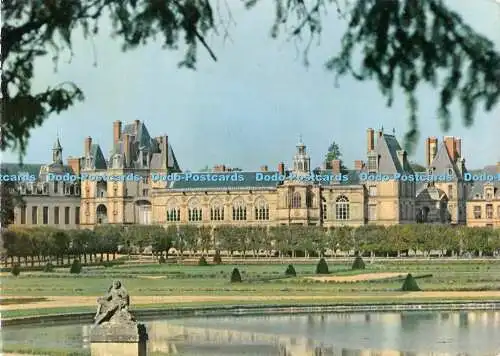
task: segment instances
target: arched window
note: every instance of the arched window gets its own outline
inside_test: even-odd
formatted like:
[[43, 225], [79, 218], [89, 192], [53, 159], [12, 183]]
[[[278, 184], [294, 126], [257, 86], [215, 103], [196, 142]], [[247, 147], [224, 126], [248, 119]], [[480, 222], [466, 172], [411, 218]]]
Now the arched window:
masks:
[[239, 221], [248, 219], [247, 218], [247, 211], [246, 206], [242, 199], [236, 199], [233, 203], [233, 207], [232, 216], [233, 220]]
[[219, 200], [214, 200], [211, 205], [210, 210], [210, 220], [215, 221], [219, 221], [224, 220], [224, 207], [221, 201]]
[[335, 209], [336, 211], [336, 219], [339, 220], [348, 220], [349, 218], [349, 200], [344, 195], [340, 196], [336, 199]]
[[292, 208], [300, 208], [301, 206], [301, 198], [300, 193], [296, 192], [294, 192], [292, 198]]
[[269, 206], [266, 200], [264, 199], [260, 199], [256, 201], [255, 208], [255, 216], [256, 220], [269, 220]]
[[321, 214], [322, 212], [322, 218], [323, 220], [327, 220], [328, 216], [327, 211], [327, 205], [324, 201], [322, 204], [322, 209]]
[[168, 202], [167, 207], [167, 221], [169, 222], [180, 221], [180, 210], [178, 207], [176, 199], [172, 199]]
[[198, 199], [193, 199], [189, 201], [188, 210], [188, 221], [201, 221], [202, 219], [202, 208], [200, 207], [200, 203]]

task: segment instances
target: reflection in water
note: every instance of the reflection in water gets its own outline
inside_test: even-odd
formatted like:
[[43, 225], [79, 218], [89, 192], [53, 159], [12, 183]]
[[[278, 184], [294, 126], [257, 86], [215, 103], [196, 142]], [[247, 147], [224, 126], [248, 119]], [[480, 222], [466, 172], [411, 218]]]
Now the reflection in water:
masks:
[[[476, 355], [495, 356], [495, 351], [500, 350], [500, 312], [464, 312], [460, 313], [448, 312], [404, 312], [402, 313], [376, 313], [322, 314], [282, 316], [199, 318], [191, 318], [153, 321], [147, 323], [149, 336], [148, 347], [149, 352], [159, 352], [170, 355], [199, 356], [247, 355], [264, 356], [268, 355], [291, 356], [421, 356], [453, 355], [470, 356]], [[65, 340], [67, 347], [73, 349], [89, 348], [88, 338], [90, 326], [65, 326], [9, 328], [2, 331], [5, 344], [26, 344], [27, 340], [35, 340], [32, 344], [41, 347], [60, 347], [61, 340]]]

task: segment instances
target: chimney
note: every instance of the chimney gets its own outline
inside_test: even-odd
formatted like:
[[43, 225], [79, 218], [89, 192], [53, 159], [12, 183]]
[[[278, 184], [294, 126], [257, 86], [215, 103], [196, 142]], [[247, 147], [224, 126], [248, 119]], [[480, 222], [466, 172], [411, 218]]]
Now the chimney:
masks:
[[85, 156], [88, 156], [90, 153], [92, 142], [92, 138], [89, 136], [85, 138], [84, 145], [84, 150]]
[[135, 130], [135, 134], [138, 135], [139, 128], [140, 124], [140, 120], [134, 120]]
[[378, 137], [382, 137], [383, 135], [383, 129], [380, 129], [378, 132]]
[[462, 141], [461, 138], [455, 138], [455, 145], [456, 153], [457, 157], [462, 157], [461, 146]]
[[80, 162], [80, 158], [78, 157], [68, 157], [67, 161], [68, 167], [69, 165], [72, 169], [75, 175], [80, 175], [81, 167]]
[[500, 174], [500, 161], [498, 161], [496, 165], [496, 169], [498, 174]]
[[425, 161], [426, 167], [429, 167], [431, 163], [431, 154], [430, 147], [431, 139], [429, 136], [425, 141]]
[[451, 136], [446, 136], [444, 139], [447, 151], [452, 161], [455, 162], [456, 160], [456, 153], [455, 138]]
[[335, 174], [339, 174], [341, 170], [340, 167], [341, 167], [341, 163], [340, 160], [336, 159], [331, 161], [332, 173]]
[[278, 172], [280, 175], [284, 175], [285, 173], [285, 164], [282, 162], [281, 161], [278, 165]]
[[268, 172], [268, 166], [266, 165], [264, 165], [260, 167], [260, 171], [263, 172]]
[[374, 150], [374, 144], [375, 146], [374, 137], [374, 130], [371, 128], [370, 127], [367, 131], [367, 151], [369, 152]]
[[364, 167], [364, 162], [361, 160], [355, 160], [354, 163], [354, 169], [358, 171], [363, 169]]
[[125, 159], [125, 166], [128, 167], [129, 167], [131, 158], [130, 155], [130, 136], [129, 134], [125, 134], [123, 137], [123, 148]]
[[121, 139], [122, 123], [122, 122], [118, 120], [113, 123], [113, 143], [116, 144]]
[[429, 162], [428, 166], [430, 166], [437, 154], [438, 140], [436, 137], [430, 137], [429, 140], [429, 152], [430, 150]]

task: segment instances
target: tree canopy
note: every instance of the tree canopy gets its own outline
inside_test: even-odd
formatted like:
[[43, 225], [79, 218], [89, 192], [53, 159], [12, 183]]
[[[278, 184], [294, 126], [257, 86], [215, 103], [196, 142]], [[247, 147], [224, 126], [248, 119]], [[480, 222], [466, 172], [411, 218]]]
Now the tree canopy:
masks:
[[326, 154], [324, 163], [326, 169], [332, 169], [332, 163], [331, 165], [332, 160], [340, 160], [340, 171], [343, 175], [347, 173], [347, 168], [344, 164], [342, 160], [342, 154], [340, 148], [340, 147], [336, 142], [332, 142], [332, 144], [330, 145]]
[[[348, 74], [361, 81], [376, 80], [389, 106], [393, 104], [395, 87], [400, 87], [404, 91], [409, 109], [409, 130], [407, 134], [407, 148], [411, 151], [418, 137], [417, 102], [417, 90], [422, 83], [429, 83], [438, 91], [440, 100], [438, 111], [444, 130], [450, 128], [450, 105], [456, 97], [461, 104], [464, 123], [471, 126], [477, 105], [483, 104], [485, 110], [490, 112], [497, 103], [500, 93], [500, 56], [491, 41], [477, 33], [440, 0], [352, 0], [341, 6], [338, 0], [275, 0], [275, 22], [270, 24], [272, 37], [289, 36], [303, 40], [306, 65], [308, 51], [314, 39], [322, 34], [323, 24], [329, 10], [334, 9], [339, 15], [339, 21], [347, 21], [347, 29], [343, 37], [341, 52], [326, 60], [326, 68], [339, 78]], [[67, 110], [78, 101], [84, 100], [84, 93], [73, 82], [55, 83], [39, 93], [32, 91], [35, 58], [52, 55], [56, 64], [61, 51], [72, 48], [72, 34], [81, 27], [86, 37], [97, 35], [102, 17], [109, 16], [113, 26], [113, 35], [122, 43], [123, 51], [132, 50], [161, 36], [166, 49], [177, 50], [183, 41], [187, 46], [184, 60], [178, 65], [190, 68], [196, 68], [197, 50], [201, 46], [214, 61], [218, 59], [205, 40], [207, 34], [227, 32], [227, 24], [231, 22], [230, 12], [225, 14], [218, 10], [220, 0], [52, 0], [34, 1], [4, 0], [2, 4], [1, 55], [2, 66], [1, 101], [2, 118], [0, 144], [1, 150], [18, 149], [22, 156], [25, 151], [31, 130], [41, 125], [49, 115]], [[239, 0], [250, 10], [261, 0]], [[236, 0], [230, 3], [235, 7]]]

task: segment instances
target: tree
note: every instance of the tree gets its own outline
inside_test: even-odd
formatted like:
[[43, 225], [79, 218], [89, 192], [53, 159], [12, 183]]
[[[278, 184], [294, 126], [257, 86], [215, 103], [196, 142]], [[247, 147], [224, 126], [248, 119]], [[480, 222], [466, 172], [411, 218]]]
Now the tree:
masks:
[[[439, 92], [440, 102], [438, 110], [445, 131], [450, 127], [450, 105], [456, 95], [461, 104], [466, 125], [472, 125], [476, 107], [483, 101], [485, 111], [491, 111], [498, 102], [500, 94], [500, 56], [491, 41], [478, 34], [440, 0], [354, 0], [345, 8], [340, 8], [337, 0], [275, 0], [275, 20], [271, 28], [271, 36], [276, 39], [281, 33], [299, 40], [305, 38], [304, 61], [307, 66], [307, 53], [313, 40], [321, 34], [328, 7], [335, 7], [339, 15], [348, 22], [339, 53], [328, 60], [324, 66], [338, 78], [349, 74], [359, 81], [376, 80], [389, 107], [393, 104], [395, 86], [402, 87], [410, 110], [407, 149], [412, 150], [418, 136], [416, 91], [422, 82], [432, 84]], [[121, 42], [124, 51], [134, 49], [161, 35], [166, 48], [177, 49], [183, 40], [187, 46], [186, 55], [180, 66], [195, 68], [198, 47], [203, 47], [214, 61], [218, 59], [205, 40], [206, 35], [220, 32], [217, 25], [222, 23], [223, 34], [227, 34], [227, 26], [232, 20], [231, 13], [223, 14], [214, 7], [215, 0], [181, 0], [161, 1], [139, 0], [94, 0], [90, 1], [68, 0], [24, 1], [4, 0], [2, 4], [2, 52], [1, 105], [3, 118], [0, 142], [1, 149], [18, 148], [21, 156], [25, 151], [31, 130], [39, 126], [53, 113], [60, 113], [85, 98], [83, 92], [73, 82], [57, 83], [40, 92], [32, 92], [35, 59], [49, 55], [53, 56], [56, 64], [62, 50], [72, 48], [72, 35], [79, 26], [87, 37], [98, 34], [100, 21], [106, 14], [112, 19], [113, 33]], [[248, 9], [253, 8], [260, 0], [242, 0]], [[438, 74], [447, 72], [443, 81]]]
[[20, 206], [24, 204], [22, 197], [16, 188], [16, 181], [2, 181], [0, 185], [0, 227], [6, 228], [14, 222], [15, 217], [14, 213], [15, 207]]
[[336, 142], [332, 142], [332, 144], [330, 145], [326, 154], [324, 163], [326, 169], [332, 169], [331, 161], [334, 160], [340, 160], [340, 173], [345, 174], [347, 174], [347, 169], [344, 165], [342, 159], [342, 154], [339, 146]]

